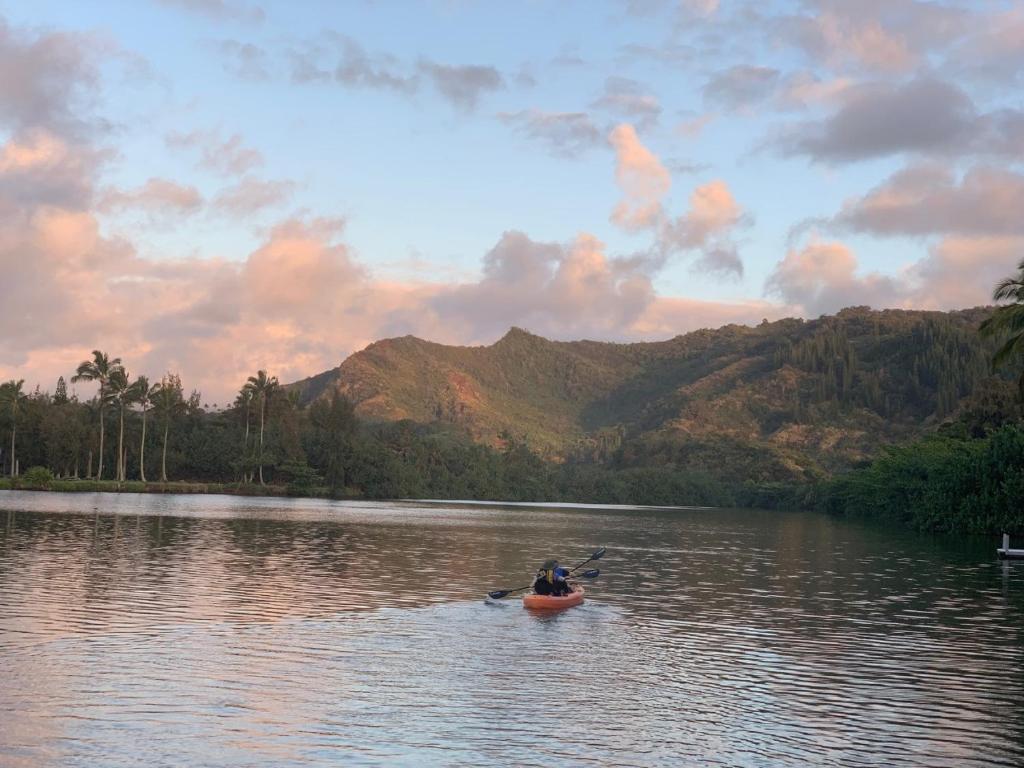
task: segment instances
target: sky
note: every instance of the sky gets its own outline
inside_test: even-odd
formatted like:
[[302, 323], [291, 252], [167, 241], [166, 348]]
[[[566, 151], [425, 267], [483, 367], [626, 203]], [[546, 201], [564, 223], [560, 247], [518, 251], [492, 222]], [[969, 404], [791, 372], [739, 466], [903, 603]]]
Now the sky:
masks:
[[1024, 5], [998, 0], [633, 0], [423, 1], [130, 0], [0, 2], [0, 380], [15, 378], [49, 391], [95, 348], [122, 359], [132, 375], [176, 372], [209, 403], [225, 403], [257, 368], [288, 382], [326, 370], [377, 339], [410, 334], [447, 344], [491, 344], [514, 325], [553, 339], [662, 340], [694, 329], [793, 316], [812, 318], [850, 306], [950, 309], [989, 304], [992, 288], [1024, 255]]

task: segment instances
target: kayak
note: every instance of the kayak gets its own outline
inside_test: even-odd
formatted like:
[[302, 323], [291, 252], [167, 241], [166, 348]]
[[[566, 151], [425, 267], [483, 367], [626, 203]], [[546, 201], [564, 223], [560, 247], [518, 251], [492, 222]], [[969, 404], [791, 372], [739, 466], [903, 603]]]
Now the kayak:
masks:
[[572, 593], [562, 596], [555, 596], [531, 594], [525, 595], [523, 598], [524, 607], [531, 609], [559, 609], [571, 607], [583, 603], [584, 599], [584, 589], [581, 587], [577, 587]]

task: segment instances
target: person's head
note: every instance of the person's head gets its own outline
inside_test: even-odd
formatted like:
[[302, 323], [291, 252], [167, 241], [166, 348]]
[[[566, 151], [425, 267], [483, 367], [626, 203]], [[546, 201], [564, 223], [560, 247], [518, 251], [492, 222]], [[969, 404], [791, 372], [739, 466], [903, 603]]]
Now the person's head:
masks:
[[554, 583], [555, 573], [558, 568], [558, 561], [554, 559], [549, 559], [544, 562], [538, 572], [538, 577], [543, 577], [550, 583]]

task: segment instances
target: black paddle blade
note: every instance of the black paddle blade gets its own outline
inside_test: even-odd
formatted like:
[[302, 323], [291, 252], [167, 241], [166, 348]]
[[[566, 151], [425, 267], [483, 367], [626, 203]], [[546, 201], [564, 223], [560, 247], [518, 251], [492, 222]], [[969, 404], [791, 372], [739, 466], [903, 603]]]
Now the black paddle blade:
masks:
[[579, 575], [580, 578], [584, 578], [591, 579], [598, 577], [600, 573], [600, 569], [592, 569], [585, 572]]
[[602, 547], [592, 555], [591, 560], [597, 560], [604, 556], [606, 552], [606, 548]]
[[488, 597], [495, 600], [503, 598], [509, 594], [511, 590], [507, 590], [503, 591], [492, 591], [488, 593]]

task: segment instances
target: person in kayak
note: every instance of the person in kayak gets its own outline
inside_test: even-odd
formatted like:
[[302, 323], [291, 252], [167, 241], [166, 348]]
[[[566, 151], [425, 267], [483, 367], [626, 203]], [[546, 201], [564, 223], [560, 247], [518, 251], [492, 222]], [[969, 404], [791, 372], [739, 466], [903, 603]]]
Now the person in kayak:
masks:
[[557, 560], [552, 559], [544, 562], [538, 571], [533, 584], [534, 593], [539, 595], [562, 596], [570, 594], [573, 590], [571, 586], [566, 579], [569, 573], [567, 569], [559, 567]]

